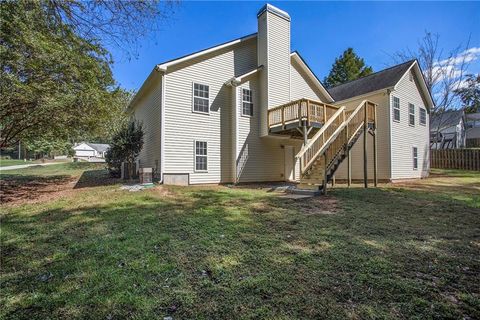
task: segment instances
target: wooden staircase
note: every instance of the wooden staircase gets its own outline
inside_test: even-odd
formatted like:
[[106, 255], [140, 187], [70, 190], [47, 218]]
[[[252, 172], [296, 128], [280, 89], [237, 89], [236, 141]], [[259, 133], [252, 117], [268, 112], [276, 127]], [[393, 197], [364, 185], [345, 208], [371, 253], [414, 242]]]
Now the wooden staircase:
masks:
[[[370, 101], [364, 100], [353, 110], [347, 112], [345, 107], [340, 107], [307, 142], [297, 156], [300, 162], [301, 172], [301, 182], [299, 186], [300, 189], [310, 189], [317, 190], [324, 194], [326, 194], [327, 184], [333, 180], [335, 173], [343, 161], [350, 156], [350, 151], [364, 132], [371, 134], [375, 137], [374, 150], [374, 163], [376, 168], [376, 104]], [[367, 134], [364, 134], [364, 168], [365, 186], [367, 186], [366, 182], [367, 168], [366, 164], [367, 158], [366, 152]], [[348, 171], [350, 183], [350, 165]], [[376, 170], [375, 171], [375, 182], [376, 180]]]

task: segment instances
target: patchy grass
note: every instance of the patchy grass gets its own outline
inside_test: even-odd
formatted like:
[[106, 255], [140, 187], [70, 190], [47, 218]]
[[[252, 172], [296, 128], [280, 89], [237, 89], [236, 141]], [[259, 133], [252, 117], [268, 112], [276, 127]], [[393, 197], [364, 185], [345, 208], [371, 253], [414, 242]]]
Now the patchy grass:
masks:
[[[171, 315], [174, 319], [197, 318], [327, 318], [331, 319], [358, 318], [480, 318], [480, 289], [478, 283], [480, 272], [480, 226], [478, 198], [480, 174], [444, 171], [430, 179], [399, 185], [388, 185], [375, 189], [332, 189], [328, 198], [303, 199], [298, 201], [278, 198], [275, 193], [259, 189], [215, 187], [159, 187], [135, 193], [119, 190], [119, 184], [88, 184], [62, 197], [33, 203], [3, 205], [1, 219], [1, 277], [0, 318], [46, 318], [161, 318]], [[44, 176], [57, 175], [78, 176], [76, 169], [66, 165], [63, 172], [51, 172]], [[454, 190], [443, 185], [450, 182], [456, 186]], [[55, 170], [52, 166], [41, 170]]]

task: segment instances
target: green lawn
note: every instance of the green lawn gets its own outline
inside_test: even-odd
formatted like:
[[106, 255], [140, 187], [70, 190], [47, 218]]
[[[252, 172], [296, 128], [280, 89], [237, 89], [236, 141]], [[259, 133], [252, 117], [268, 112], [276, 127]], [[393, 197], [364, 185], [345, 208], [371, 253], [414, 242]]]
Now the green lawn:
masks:
[[[25, 180], [45, 179], [60, 175], [66, 180], [54, 181], [55, 185], [64, 185], [64, 189], [46, 200], [30, 198], [5, 204], [1, 209], [1, 239], [0, 318], [27, 319], [65, 318], [70, 319], [146, 319], [170, 317], [174, 319], [294, 318], [362, 319], [366, 318], [417, 319], [447, 318], [454, 319], [480, 319], [480, 173], [453, 171], [436, 171], [432, 178], [415, 183], [383, 186], [377, 189], [335, 188], [328, 196], [296, 201], [277, 197], [276, 193], [263, 189], [215, 187], [158, 187], [138, 192], [120, 191], [117, 181], [109, 180], [99, 167], [68, 164], [0, 175], [13, 189], [17, 180], [20, 188]], [[82, 184], [76, 185], [73, 178], [80, 175]]]
[[12, 166], [17, 165], [21, 165], [30, 164], [33, 162], [31, 161], [27, 161], [15, 159], [0, 159], [0, 167]]

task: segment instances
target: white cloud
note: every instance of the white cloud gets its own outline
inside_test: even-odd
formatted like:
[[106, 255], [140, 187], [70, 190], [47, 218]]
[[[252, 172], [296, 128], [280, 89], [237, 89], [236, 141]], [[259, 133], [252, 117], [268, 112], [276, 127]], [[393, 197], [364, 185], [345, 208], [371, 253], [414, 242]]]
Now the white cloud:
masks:
[[479, 59], [480, 59], [480, 47], [472, 47], [462, 52], [457, 55], [450, 58], [439, 61], [434, 65], [432, 69], [432, 73], [437, 82], [439, 82], [445, 79], [455, 79], [459, 77], [462, 73], [461, 68], [463, 64], [467, 63], [471, 63]]

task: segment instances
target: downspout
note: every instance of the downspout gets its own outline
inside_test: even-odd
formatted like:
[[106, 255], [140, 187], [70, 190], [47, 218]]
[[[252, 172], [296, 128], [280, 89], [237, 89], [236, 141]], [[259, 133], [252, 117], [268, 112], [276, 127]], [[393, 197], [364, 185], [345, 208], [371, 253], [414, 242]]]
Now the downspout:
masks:
[[386, 94], [387, 92], [388, 102], [388, 114], [389, 134], [389, 153], [390, 163], [389, 167], [390, 171], [390, 181], [394, 180], [393, 179], [393, 168], [392, 147], [392, 127], [393, 123], [392, 118], [392, 107], [391, 102], [392, 104], [392, 98], [391, 94], [393, 90], [391, 89], [387, 89]]
[[165, 157], [165, 148], [164, 150], [165, 142], [165, 98], [166, 76], [166, 68], [162, 68], [158, 66], [156, 66], [155, 70], [161, 73], [161, 91], [160, 112], [161, 116], [160, 123], [161, 130], [160, 135], [160, 179], [159, 183], [163, 183], [164, 179]]

